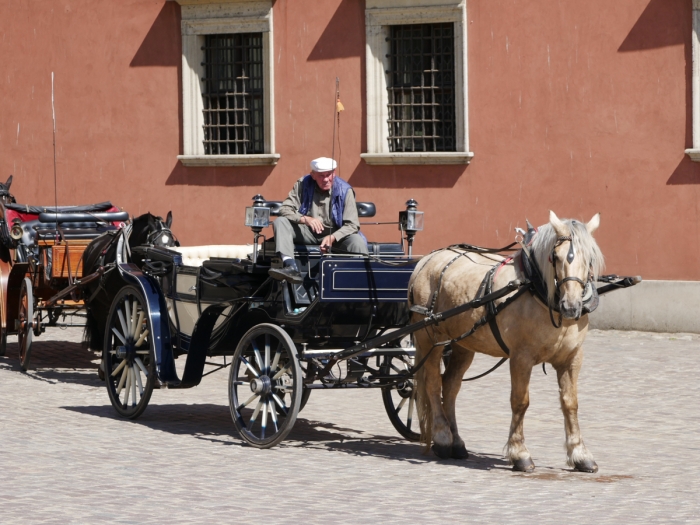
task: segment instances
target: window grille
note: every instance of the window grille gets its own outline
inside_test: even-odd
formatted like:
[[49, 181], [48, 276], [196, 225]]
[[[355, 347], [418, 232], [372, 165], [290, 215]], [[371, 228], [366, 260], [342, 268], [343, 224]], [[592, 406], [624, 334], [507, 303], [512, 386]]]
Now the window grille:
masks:
[[390, 62], [388, 75], [389, 151], [394, 152], [433, 151], [456, 151], [454, 49], [454, 23], [449, 23], [400, 25], [390, 27]]
[[235, 33], [237, 34], [206, 35], [203, 49], [205, 53], [205, 75], [203, 80], [204, 151], [208, 155], [258, 154], [264, 153], [263, 63], [262, 33]]

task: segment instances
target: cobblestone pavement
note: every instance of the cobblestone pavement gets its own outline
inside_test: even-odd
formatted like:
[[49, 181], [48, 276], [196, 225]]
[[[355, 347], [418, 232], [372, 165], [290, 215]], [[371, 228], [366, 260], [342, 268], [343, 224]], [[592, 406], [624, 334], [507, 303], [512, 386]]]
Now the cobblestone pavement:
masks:
[[[532, 474], [513, 473], [501, 458], [510, 422], [508, 367], [474, 383], [466, 383], [458, 400], [458, 420], [472, 457], [465, 461], [442, 461], [422, 455], [420, 446], [400, 439], [387, 418], [378, 391], [314, 392], [287, 440], [275, 449], [259, 450], [244, 445], [233, 428], [227, 404], [227, 372], [207, 376], [199, 387], [188, 390], [156, 390], [144, 415], [134, 422], [118, 418], [96, 373], [97, 360], [79, 346], [80, 331], [50, 329], [34, 342], [31, 371], [20, 372], [15, 337], [9, 342], [7, 356], [0, 358], [0, 523], [232, 523], [237, 521], [279, 523], [469, 522], [484, 523], [699, 523], [700, 412], [699, 403], [700, 336], [593, 331], [586, 342], [586, 359], [579, 384], [580, 416], [584, 439], [601, 467], [598, 474], [575, 473], [566, 467], [561, 416], [555, 375], [535, 368], [524, 432], [538, 470]], [[494, 360], [478, 355], [471, 372], [485, 370]]]

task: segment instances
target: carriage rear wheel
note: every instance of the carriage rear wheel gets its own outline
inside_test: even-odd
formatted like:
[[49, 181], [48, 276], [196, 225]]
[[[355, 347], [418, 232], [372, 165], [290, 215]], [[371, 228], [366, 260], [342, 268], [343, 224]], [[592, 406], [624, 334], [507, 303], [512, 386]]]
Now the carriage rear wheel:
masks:
[[141, 415], [147, 406], [154, 388], [156, 377], [154, 349], [151, 326], [146, 303], [141, 293], [135, 287], [127, 286], [122, 288], [113, 301], [110, 310], [106, 327], [103, 354], [104, 373], [109, 397], [112, 405], [121, 416], [134, 419]]
[[276, 325], [268, 324], [260, 324], [249, 330], [240, 341], [234, 354], [229, 379], [229, 398], [231, 414], [234, 424], [242, 439], [258, 448], [270, 448], [281, 442], [291, 430], [296, 420], [302, 400], [303, 377], [295, 345], [288, 334]]
[[33, 334], [32, 324], [34, 317], [34, 300], [31, 280], [26, 276], [21, 285], [18, 315], [18, 342], [20, 363], [22, 370], [26, 372], [29, 367]]
[[382, 397], [387, 414], [393, 426], [405, 439], [416, 442], [420, 440], [420, 435], [418, 417], [415, 405], [416, 393], [415, 388], [415, 382], [409, 371], [413, 363], [413, 358], [408, 356], [388, 356], [384, 358], [381, 368], [382, 375], [390, 375], [396, 384], [382, 388]]

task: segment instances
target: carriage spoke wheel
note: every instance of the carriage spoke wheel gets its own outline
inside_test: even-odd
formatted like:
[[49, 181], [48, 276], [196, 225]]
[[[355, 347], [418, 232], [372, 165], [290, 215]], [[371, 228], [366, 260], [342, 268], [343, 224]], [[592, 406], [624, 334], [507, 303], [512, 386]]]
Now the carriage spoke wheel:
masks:
[[234, 354], [229, 379], [229, 398], [231, 414], [234, 424], [242, 439], [257, 448], [269, 448], [281, 442], [291, 430], [296, 420], [302, 400], [303, 378], [295, 346], [289, 335], [283, 329], [271, 324], [261, 324], [254, 327], [245, 334], [238, 345]]
[[146, 304], [140, 292], [135, 288], [128, 286], [121, 289], [112, 303], [106, 327], [103, 355], [104, 374], [109, 397], [112, 405], [121, 416], [134, 419], [141, 415], [148, 405], [156, 379], [155, 362], [151, 329]]
[[32, 326], [34, 319], [34, 300], [31, 280], [25, 276], [21, 286], [18, 316], [18, 342], [20, 363], [22, 370], [26, 372], [29, 367], [33, 334]]
[[392, 382], [406, 377], [395, 385], [382, 388], [382, 397], [387, 414], [393, 426], [405, 439], [416, 442], [420, 440], [419, 422], [416, 407], [416, 400], [415, 381], [410, 375], [409, 371], [413, 363], [413, 358], [408, 356], [385, 356], [381, 368], [382, 375], [392, 375]]

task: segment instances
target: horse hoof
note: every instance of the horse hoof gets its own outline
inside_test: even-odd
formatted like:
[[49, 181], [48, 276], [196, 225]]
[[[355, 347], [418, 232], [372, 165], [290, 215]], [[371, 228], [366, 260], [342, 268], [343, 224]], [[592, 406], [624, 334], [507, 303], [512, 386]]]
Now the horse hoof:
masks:
[[513, 471], [526, 472], [531, 472], [535, 470], [535, 465], [530, 457], [523, 459], [517, 459], [513, 464]]
[[452, 447], [449, 445], [443, 445], [433, 444], [432, 447], [433, 452], [441, 459], [450, 459], [452, 456]]
[[469, 454], [464, 444], [462, 444], [457, 446], [453, 445], [451, 451], [451, 457], [454, 459], [459, 459], [461, 460], [468, 459]]
[[587, 473], [595, 473], [598, 471], [598, 467], [595, 461], [591, 460], [585, 460], [574, 464], [574, 466], [576, 471]]

